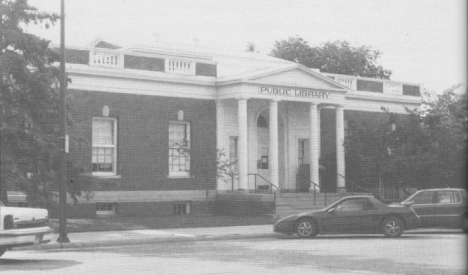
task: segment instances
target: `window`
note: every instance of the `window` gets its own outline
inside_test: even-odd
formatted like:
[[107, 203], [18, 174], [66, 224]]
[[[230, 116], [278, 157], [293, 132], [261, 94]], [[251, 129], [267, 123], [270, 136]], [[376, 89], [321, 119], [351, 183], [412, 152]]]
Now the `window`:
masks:
[[257, 123], [257, 127], [264, 128], [268, 128], [268, 123], [264, 116], [262, 115], [261, 114], [258, 118]]
[[190, 176], [190, 124], [185, 122], [170, 122], [169, 127], [169, 176], [178, 177], [186, 177]]
[[112, 118], [93, 118], [92, 125], [92, 169], [93, 175], [103, 175], [101, 176], [110, 175], [116, 175], [116, 120]]
[[96, 206], [96, 214], [99, 215], [113, 215], [117, 212], [115, 210], [116, 208], [114, 203], [97, 203]]
[[433, 202], [434, 191], [424, 191], [422, 192], [417, 194], [413, 199], [415, 204], [432, 204]]
[[237, 173], [238, 169], [238, 137], [236, 136], [230, 136], [229, 139], [229, 156], [230, 172], [235, 173]]
[[344, 201], [337, 206], [337, 210], [342, 212], [361, 211], [365, 209], [364, 204], [366, 203], [361, 199], [352, 199]]
[[460, 203], [461, 200], [458, 192], [448, 191], [438, 191], [437, 196], [437, 203], [447, 204], [448, 203]]
[[190, 202], [176, 202], [178, 203], [174, 203], [173, 207], [174, 211], [174, 214], [182, 215], [183, 214], [190, 214], [191, 206]]
[[308, 143], [309, 145], [308, 139], [299, 139], [298, 142], [298, 163], [299, 165], [304, 164], [308, 164], [309, 162], [309, 158], [308, 160], [309, 151], [308, 153], [309, 148]]

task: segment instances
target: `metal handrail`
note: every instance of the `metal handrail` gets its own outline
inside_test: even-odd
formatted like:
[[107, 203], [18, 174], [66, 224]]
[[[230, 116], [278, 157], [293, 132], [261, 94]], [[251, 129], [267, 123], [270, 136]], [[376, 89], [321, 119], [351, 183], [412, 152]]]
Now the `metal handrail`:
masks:
[[[320, 190], [320, 186], [303, 175], [298, 173], [297, 175], [298, 175], [309, 182], [309, 183], [313, 184], [314, 188], [314, 205], [316, 205], [316, 188], [319, 188]], [[327, 192], [323, 192], [325, 196], [325, 206], [327, 206]]]
[[249, 173], [248, 176], [253, 175], [255, 176], [255, 190], [257, 190], [257, 177], [259, 177], [269, 184], [272, 188], [271, 187], [271, 192], [273, 191], [273, 187], [277, 189], [279, 193], [280, 191], [279, 187], [278, 187], [272, 183], [267, 179], [261, 175], [257, 173]]
[[351, 183], [351, 192], [354, 196], [354, 189], [353, 187], [355, 186], [362, 190], [363, 190], [368, 193], [373, 194], [369, 189], [363, 187], [348, 179], [344, 176], [338, 173], [336, 174], [346, 180], [347, 183]]

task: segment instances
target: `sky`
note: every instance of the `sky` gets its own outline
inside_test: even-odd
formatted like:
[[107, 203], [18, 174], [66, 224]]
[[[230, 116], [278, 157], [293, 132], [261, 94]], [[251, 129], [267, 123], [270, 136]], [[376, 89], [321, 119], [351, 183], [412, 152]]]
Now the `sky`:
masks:
[[[298, 36], [303, 38], [313, 47], [325, 42], [339, 40], [349, 41], [355, 47], [366, 45], [383, 53], [378, 62], [386, 69], [393, 70], [391, 80], [421, 84], [427, 89], [439, 93], [459, 83], [466, 85], [467, 81], [467, 45], [466, 0], [285, 0], [167, 0], [65, 0], [66, 45], [85, 46], [95, 37], [103, 37], [115, 43], [152, 45], [157, 41], [178, 44], [186, 44], [228, 51], [244, 51], [249, 42], [254, 43], [260, 54], [269, 54], [276, 41]], [[48, 39], [57, 44], [60, 44], [60, 21], [55, 26], [48, 29], [30, 26], [27, 31]], [[43, 11], [60, 13], [60, 0], [29, 0], [29, 4]]]

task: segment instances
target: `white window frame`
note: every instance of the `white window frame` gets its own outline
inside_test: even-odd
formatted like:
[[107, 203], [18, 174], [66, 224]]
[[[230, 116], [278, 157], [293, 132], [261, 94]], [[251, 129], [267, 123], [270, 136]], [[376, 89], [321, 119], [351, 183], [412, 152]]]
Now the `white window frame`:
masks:
[[117, 121], [115, 118], [103, 117], [93, 117], [92, 120], [92, 128], [93, 126], [95, 121], [99, 120], [103, 120], [112, 121], [113, 125], [113, 144], [111, 145], [106, 145], [94, 144], [92, 139], [91, 141], [92, 143], [92, 149], [95, 148], [113, 148], [113, 165], [112, 169], [113, 171], [106, 172], [100, 171], [92, 171], [92, 175], [95, 176], [103, 177], [110, 176], [116, 176], [117, 174]]
[[191, 174], [192, 163], [191, 162], [192, 158], [191, 157], [191, 152], [190, 153], [189, 156], [189, 170], [187, 171], [171, 171], [170, 167], [171, 163], [169, 161], [171, 150], [175, 148], [171, 147], [170, 140], [170, 128], [172, 124], [180, 124], [185, 125], [186, 129], [186, 137], [185, 137], [188, 142], [188, 149], [191, 151], [191, 135], [190, 134], [191, 130], [190, 126], [190, 122], [184, 121], [169, 121], [168, 134], [168, 163], [167, 161], [168, 169], [168, 177], [171, 178], [190, 178]]
[[116, 204], [114, 203], [96, 203], [96, 215], [101, 215], [105, 216], [110, 215], [115, 215], [116, 213]]
[[174, 202], [173, 207], [173, 214], [176, 215], [187, 215], [191, 213], [191, 202]]
[[[308, 164], [310, 163], [309, 150], [309, 143], [310, 143], [308, 138], [298, 138], [297, 141], [297, 158], [298, 166], [302, 165], [300, 164]], [[301, 148], [301, 142], [304, 146], [304, 148]], [[303, 151], [303, 154], [301, 154], [301, 151]], [[307, 141], [307, 146], [305, 146], [306, 144]], [[302, 159], [302, 163], [301, 162]]]

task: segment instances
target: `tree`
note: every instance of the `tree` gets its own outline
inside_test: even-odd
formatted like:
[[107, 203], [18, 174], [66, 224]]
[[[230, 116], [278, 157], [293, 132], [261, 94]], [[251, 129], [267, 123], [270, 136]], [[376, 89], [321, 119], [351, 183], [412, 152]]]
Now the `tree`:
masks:
[[389, 79], [392, 71], [384, 69], [381, 65], [378, 65], [377, 60], [382, 54], [379, 50], [374, 50], [369, 46], [352, 47], [348, 41], [342, 41], [326, 42], [317, 47], [313, 47], [309, 46], [308, 42], [300, 37], [289, 37], [288, 40], [284, 40], [276, 41], [273, 49], [270, 55], [280, 58], [299, 63], [310, 68], [317, 68], [324, 72], [384, 79]]
[[247, 46], [246, 47], [246, 52], [256, 52], [256, 45], [252, 42], [248, 42]]
[[399, 115], [386, 111], [387, 120], [382, 123], [377, 127], [370, 127], [366, 124], [353, 121], [349, 122], [349, 133], [345, 141], [348, 176], [354, 180], [375, 187], [378, 180], [382, 180], [386, 185], [407, 188], [459, 187], [464, 185], [465, 180], [467, 115], [466, 108], [466, 94], [457, 95], [453, 92], [460, 86], [457, 85], [447, 90], [441, 95], [425, 92], [422, 107], [416, 110], [408, 110], [408, 115]]
[[[57, 173], [59, 166], [60, 135], [59, 131], [60, 119], [60, 96], [58, 88], [59, 69], [53, 65], [59, 58], [57, 51], [49, 47], [50, 41], [25, 32], [23, 26], [33, 23], [42, 25], [47, 28], [58, 20], [58, 15], [39, 12], [36, 8], [29, 6], [26, 0], [3, 0], [1, 5], [2, 23], [1, 29], [0, 60], [1, 85], [0, 98], [0, 125], [1, 147], [0, 199], [6, 202], [8, 185], [13, 189], [26, 193], [28, 202], [33, 206], [46, 204], [52, 198], [54, 189], [57, 183]], [[82, 171], [71, 161], [67, 163], [69, 174], [69, 186], [70, 194], [74, 197], [81, 194], [77, 182], [84, 182], [78, 179]], [[73, 121], [70, 116], [67, 120], [71, 127]]]

